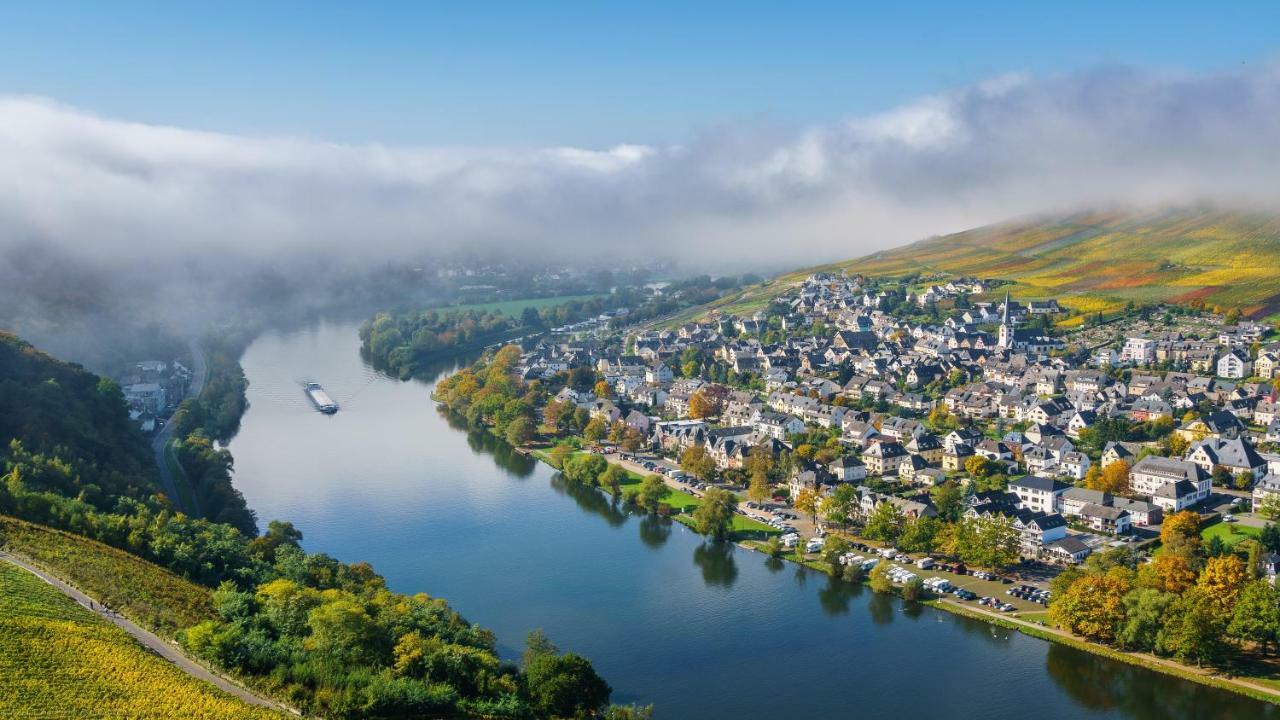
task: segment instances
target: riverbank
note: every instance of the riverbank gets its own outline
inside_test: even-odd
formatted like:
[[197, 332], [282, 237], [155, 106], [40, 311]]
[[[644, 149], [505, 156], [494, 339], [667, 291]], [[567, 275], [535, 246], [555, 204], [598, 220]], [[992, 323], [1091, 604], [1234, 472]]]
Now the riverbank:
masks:
[[[918, 602], [932, 608], [1022, 633], [1030, 637], [1067, 646], [1071, 648], [1137, 667], [1141, 667], [1192, 682], [1228, 691], [1268, 703], [1280, 705], [1280, 681], [1244, 676], [1224, 676], [1206, 668], [1196, 668], [1168, 659], [1144, 653], [1133, 653], [1090, 642], [1038, 621], [1023, 619], [1022, 614], [1043, 617], [1043, 611], [1024, 611], [1013, 614], [999, 614], [963, 604], [950, 598], [933, 596]], [[824, 561], [807, 557], [797, 552], [785, 553], [777, 558], [829, 576], [829, 566]], [[763, 541], [739, 538], [734, 541], [741, 548], [768, 556]], [[532, 448], [516, 448], [517, 451], [552, 466], [545, 451]], [[690, 516], [680, 513], [671, 518], [697, 531]], [[620, 467], [630, 475], [635, 475], [634, 471], [624, 463], [605, 455], [606, 462]], [[670, 492], [679, 493], [696, 500], [679, 489], [670, 479], [659, 475]], [[979, 595], [989, 594], [1005, 599], [994, 587], [998, 583], [992, 583], [993, 587]], [[869, 541], [847, 533], [841, 533], [854, 541], [873, 544]], [[735, 522], [739, 519], [754, 522], [735, 514]], [[869, 580], [863, 579], [862, 584], [869, 587]], [[938, 575], [949, 576], [945, 573], [933, 572]]]

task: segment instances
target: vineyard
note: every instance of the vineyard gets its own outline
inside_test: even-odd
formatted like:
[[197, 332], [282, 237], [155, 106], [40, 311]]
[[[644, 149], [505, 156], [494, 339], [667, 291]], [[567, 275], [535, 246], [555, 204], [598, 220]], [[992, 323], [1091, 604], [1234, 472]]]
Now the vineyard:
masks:
[[33, 575], [6, 563], [0, 563], [0, 689], [0, 718], [280, 718], [282, 714], [245, 704], [189, 676], [139, 645], [123, 631], [85, 609]]
[[884, 277], [916, 275], [967, 276], [1010, 281], [1008, 288], [1017, 299], [1057, 297], [1062, 305], [1082, 313], [1113, 312], [1128, 303], [1203, 302], [1210, 307], [1238, 308], [1248, 317], [1263, 318], [1280, 314], [1280, 218], [1270, 215], [1191, 209], [1144, 213], [1112, 211], [1014, 221], [928, 239], [853, 260], [807, 268], [780, 276], [766, 284], [747, 288], [710, 306], [691, 309], [668, 325], [677, 325], [714, 309], [742, 315], [764, 307], [774, 297], [784, 293], [815, 271], [848, 272]]
[[164, 636], [171, 637], [179, 629], [188, 627], [214, 616], [209, 590], [178, 577], [160, 567], [122, 551], [82, 537], [0, 515], [0, 547], [27, 558], [109, 605], [136, 622]]

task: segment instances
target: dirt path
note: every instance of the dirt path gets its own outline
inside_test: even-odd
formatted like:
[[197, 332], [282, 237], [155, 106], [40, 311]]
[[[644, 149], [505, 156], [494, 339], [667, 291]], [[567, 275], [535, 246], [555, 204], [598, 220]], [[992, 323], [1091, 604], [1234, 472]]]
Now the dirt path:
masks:
[[140, 643], [194, 678], [210, 683], [222, 690], [250, 704], [291, 712], [291, 709], [258, 695], [219, 675], [212, 673], [202, 665], [189, 658], [173, 645], [131, 621], [113, 612], [106, 611], [100, 602], [93, 600], [79, 590], [39, 568], [0, 550], [0, 560], [8, 562], [33, 574], [75, 601], [87, 610], [91, 611], [125, 631]]
[[[191, 514], [200, 514], [200, 507], [183, 507], [182, 497], [178, 492], [168, 456], [172, 451], [169, 442], [172, 437], [172, 425], [168, 423], [153, 436], [152, 444], [155, 460], [159, 470], [162, 487], [171, 502], [179, 509]], [[193, 357], [192, 379], [185, 397], [198, 397], [202, 391], [206, 379], [207, 369], [205, 358], [196, 342], [193, 340], [188, 342]], [[175, 457], [173, 465], [179, 473], [183, 472]], [[198, 505], [198, 501], [192, 496], [192, 502]], [[185, 476], [181, 481], [186, 482]]]

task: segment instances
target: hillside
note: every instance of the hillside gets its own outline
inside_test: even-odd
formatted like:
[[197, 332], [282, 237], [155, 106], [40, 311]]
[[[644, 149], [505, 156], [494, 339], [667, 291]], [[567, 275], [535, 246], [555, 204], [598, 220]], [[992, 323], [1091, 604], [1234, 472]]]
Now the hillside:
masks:
[[285, 717], [282, 713], [253, 707], [191, 677], [142, 646], [118, 628], [80, 606], [34, 575], [11, 565], [0, 563], [0, 677], [4, 678], [5, 692], [0, 693], [0, 717], [258, 718]]
[[1109, 211], [1022, 219], [932, 238], [848, 261], [798, 270], [746, 290], [716, 305], [725, 312], [746, 313], [761, 307], [815, 270], [839, 270], [888, 277], [936, 273], [1012, 281], [1010, 290], [1018, 299], [1056, 297], [1066, 306], [1084, 312], [1109, 311], [1132, 301], [1136, 303], [1204, 301], [1209, 307], [1240, 308], [1246, 316], [1261, 318], [1280, 313], [1280, 216], [1222, 211], [1185, 209], [1154, 212]]
[[[33, 489], [46, 490], [69, 496], [79, 496], [101, 508], [111, 507], [118, 496], [144, 499], [157, 489], [157, 478], [150, 450], [144, 437], [132, 426], [124, 409], [123, 397], [118, 386], [75, 365], [58, 361], [12, 335], [0, 332], [0, 468], [6, 460], [22, 466], [24, 481]], [[11, 440], [21, 443], [22, 453], [10, 447]]]

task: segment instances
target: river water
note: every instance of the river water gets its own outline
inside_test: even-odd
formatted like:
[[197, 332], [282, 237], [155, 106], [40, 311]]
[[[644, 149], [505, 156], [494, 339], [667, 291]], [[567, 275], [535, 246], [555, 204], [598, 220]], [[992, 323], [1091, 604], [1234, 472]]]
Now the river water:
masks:
[[[496, 632], [502, 654], [515, 658], [530, 630], [541, 628], [559, 645], [588, 656], [614, 688], [614, 701], [654, 703], [660, 719], [845, 718], [1280, 718], [1275, 707], [873, 593], [736, 548], [708, 543], [678, 524], [626, 514], [596, 492], [563, 485], [551, 469], [525, 458], [483, 433], [470, 433], [440, 413], [430, 399], [431, 383], [386, 379], [361, 360], [355, 324], [335, 323], [261, 336], [248, 347], [242, 362], [250, 382], [248, 411], [230, 448], [236, 461], [236, 481], [261, 520], [290, 519], [304, 534], [304, 547], [348, 561], [370, 561], [396, 591], [444, 597], [468, 619]], [[312, 410], [300, 387], [308, 379], [321, 382], [343, 409], [331, 418]]]

